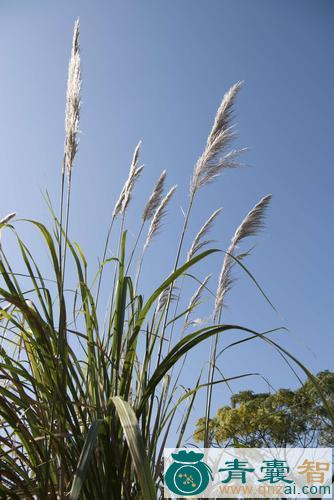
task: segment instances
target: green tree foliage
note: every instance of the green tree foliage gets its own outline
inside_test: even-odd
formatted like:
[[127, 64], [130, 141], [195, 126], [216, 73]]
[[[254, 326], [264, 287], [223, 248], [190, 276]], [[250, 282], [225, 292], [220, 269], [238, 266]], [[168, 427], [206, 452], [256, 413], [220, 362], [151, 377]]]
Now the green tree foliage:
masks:
[[[281, 389], [274, 393], [261, 393], [257, 394], [249, 390], [239, 392], [231, 397], [230, 404], [219, 409], [215, 417], [210, 420], [209, 427], [209, 441], [212, 446], [281, 447], [292, 446], [298, 446], [302, 447], [323, 445], [324, 446], [334, 446], [334, 428], [312, 382], [309, 380], [296, 390]], [[317, 379], [330, 405], [334, 408], [334, 373], [330, 371], [324, 371], [317, 374]], [[205, 418], [201, 418], [197, 423], [194, 435], [196, 442], [203, 441], [205, 429]]]

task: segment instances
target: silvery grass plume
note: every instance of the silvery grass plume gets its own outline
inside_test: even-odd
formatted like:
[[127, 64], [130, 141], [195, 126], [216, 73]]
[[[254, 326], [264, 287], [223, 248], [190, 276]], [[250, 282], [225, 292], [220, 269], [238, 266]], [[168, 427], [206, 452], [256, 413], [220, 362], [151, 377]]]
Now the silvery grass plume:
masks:
[[191, 298], [187, 307], [188, 311], [185, 317], [185, 324], [184, 329], [188, 328], [190, 325], [194, 324], [194, 321], [189, 321], [189, 318], [193, 310], [194, 309], [199, 305], [203, 291], [207, 288], [207, 285], [212, 275], [213, 274], [208, 274], [204, 279]]
[[80, 29], [79, 20], [77, 20], [74, 27], [73, 41], [68, 71], [68, 76], [66, 102], [65, 127], [65, 134], [64, 157], [63, 172], [65, 169], [69, 177], [70, 176], [78, 146], [78, 138], [77, 140], [80, 110], [80, 99], [81, 79], [80, 58], [79, 35]]
[[124, 214], [127, 207], [130, 201], [134, 186], [140, 175], [144, 167], [143, 165], [139, 166], [140, 148], [142, 143], [140, 140], [135, 149], [129, 171], [128, 177], [123, 187], [119, 198], [116, 203], [113, 213], [113, 217], [116, 217], [119, 213]]
[[166, 169], [161, 174], [148, 201], [145, 207], [142, 217], [143, 222], [145, 222], [153, 217], [155, 212], [159, 205], [161, 201], [163, 193], [166, 176]]
[[0, 220], [0, 225], [8, 224], [16, 215], [16, 212], [12, 212], [14, 213], [10, 213], [5, 216], [5, 217]]
[[176, 189], [177, 185], [174, 185], [163, 199], [158, 207], [155, 212], [150, 225], [146, 241], [144, 245], [143, 251], [145, 251], [148, 246], [161, 227], [162, 221], [166, 213], [166, 209], [169, 202]]
[[[178, 299], [178, 294], [174, 292], [178, 291], [177, 287], [173, 287], [173, 290], [171, 291], [171, 287], [170, 285], [162, 291], [158, 298], [157, 311], [160, 312], [166, 305], [168, 300], [174, 301]], [[169, 300], [169, 295], [171, 293], [171, 296]]]
[[216, 218], [222, 210], [222, 208], [218, 208], [220, 209], [215, 210], [201, 228], [194, 239], [190, 249], [187, 255], [187, 262], [202, 248], [208, 244], [212, 242], [212, 240], [205, 240], [203, 239], [207, 234], [210, 230]]
[[235, 262], [231, 255], [237, 258], [241, 256], [235, 255], [236, 250], [240, 242], [245, 238], [256, 235], [264, 226], [264, 221], [265, 213], [271, 199], [271, 193], [261, 199], [247, 215], [236, 231], [232, 239], [229, 247], [225, 255], [223, 264], [219, 278], [217, 291], [214, 310], [214, 317], [217, 318], [224, 305], [225, 297], [230, 290], [234, 280], [233, 279], [231, 271]]
[[228, 91], [224, 96], [216, 115], [212, 129], [208, 137], [206, 146], [202, 155], [198, 160], [195, 166], [191, 184], [190, 192], [192, 196], [201, 187], [214, 180], [214, 178], [222, 174], [226, 168], [235, 168], [239, 166], [238, 157], [246, 149], [233, 150], [227, 153], [226, 150], [230, 145], [236, 135], [234, 128], [231, 124], [233, 116], [233, 107], [235, 99], [241, 87], [242, 82], [236, 82]]

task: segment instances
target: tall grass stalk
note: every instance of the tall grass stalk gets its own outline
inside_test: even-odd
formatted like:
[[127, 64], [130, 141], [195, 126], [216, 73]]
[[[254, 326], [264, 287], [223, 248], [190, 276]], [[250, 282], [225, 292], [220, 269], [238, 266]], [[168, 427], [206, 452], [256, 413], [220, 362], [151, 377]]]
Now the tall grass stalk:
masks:
[[[50, 263], [46, 276], [41, 271], [40, 248], [34, 250], [21, 238], [14, 212], [0, 220], [0, 339], [0, 497], [15, 499], [151, 500], [162, 497], [163, 471], [162, 456], [164, 444], [171, 440], [179, 446], [183, 443], [198, 393], [207, 391], [207, 421], [210, 417], [211, 387], [250, 375], [237, 373], [229, 378], [215, 378], [218, 339], [231, 330], [241, 334], [240, 344], [256, 338], [268, 343], [302, 369], [322, 393], [315, 378], [299, 361], [271, 339], [270, 332], [257, 332], [245, 326], [221, 324], [220, 313], [231, 278], [222, 272], [217, 297], [208, 288], [208, 278], [195, 277], [197, 265], [221, 250], [203, 248], [208, 225], [203, 228], [192, 252], [183, 258], [183, 244], [197, 192], [227, 169], [236, 167], [240, 150], [229, 150], [235, 132], [231, 124], [233, 104], [240, 87], [239, 83], [232, 87], [225, 96], [219, 109], [203, 153], [194, 168], [187, 210], [180, 237], [175, 244], [174, 268], [146, 298], [130, 273], [133, 259], [144, 260], [145, 252], [137, 251], [144, 224], [150, 222], [145, 248], [157, 234], [175, 189], [171, 188], [164, 197], [165, 172], [161, 175], [145, 208], [135, 245], [128, 251], [125, 213], [133, 195], [133, 189], [144, 168], [139, 163], [140, 143], [135, 149], [127, 180], [116, 203], [98, 269], [92, 270], [80, 245], [71, 240], [69, 232], [72, 173], [78, 145], [81, 75], [80, 71], [79, 22], [75, 26], [70, 63], [66, 106], [64, 163], [62, 169], [59, 216], [47, 198], [52, 216], [51, 228], [36, 220], [20, 220], [40, 235], [43, 248], [47, 250]], [[209, 377], [203, 384], [204, 365], [199, 371], [193, 388], [187, 389], [182, 384], [184, 360], [197, 346], [214, 339]], [[248, 225], [240, 226], [225, 257], [225, 267], [230, 272], [233, 265], [238, 266], [256, 283], [235, 250], [242, 239], [257, 230], [261, 224], [264, 198], [248, 216]], [[215, 319], [199, 325], [190, 318], [206, 293], [215, 304]], [[7, 254], [5, 237], [9, 231], [15, 240], [21, 258], [13, 267]], [[197, 286], [184, 310], [177, 312], [187, 301], [181, 283], [191, 275]], [[104, 269], [111, 264], [115, 266], [111, 289], [102, 280]], [[114, 222], [120, 214], [120, 238], [113, 237]], [[101, 287], [111, 298], [103, 308], [101, 302]], [[182, 334], [176, 342], [172, 338], [173, 327], [182, 329]], [[175, 298], [178, 303], [173, 315], [170, 306]], [[324, 398], [324, 405], [328, 412], [332, 411]], [[176, 377], [172, 368], [179, 368]], [[150, 286], [146, 275], [145, 285]]]
[[[244, 259], [249, 253], [243, 254], [241, 253], [237, 254], [238, 245], [245, 239], [256, 235], [264, 227], [264, 219], [266, 211], [271, 199], [271, 195], [267, 195], [259, 201], [251, 211], [247, 215], [235, 232], [230, 245], [225, 255], [218, 283], [213, 315], [218, 325], [221, 323], [223, 306], [225, 306], [225, 299], [233, 284], [232, 270], [236, 262]], [[211, 351], [209, 364], [208, 385], [206, 399], [206, 406], [204, 442], [205, 447], [209, 447], [208, 434], [212, 397], [213, 383], [217, 360], [218, 337], [215, 338], [211, 340]]]

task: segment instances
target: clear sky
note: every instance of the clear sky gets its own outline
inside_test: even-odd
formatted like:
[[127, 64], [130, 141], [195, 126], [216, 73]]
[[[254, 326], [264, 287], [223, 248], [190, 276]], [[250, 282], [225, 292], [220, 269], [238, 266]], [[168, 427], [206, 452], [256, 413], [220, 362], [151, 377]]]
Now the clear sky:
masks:
[[[168, 215], [164, 231], [151, 247], [144, 268], [145, 286], [149, 292], [171, 268], [175, 252], [170, 243], [172, 234], [177, 234], [182, 223], [181, 207], [186, 205], [189, 180], [194, 163], [201, 152], [221, 98], [230, 85], [239, 80], [246, 81], [237, 103], [238, 145], [251, 148], [244, 158], [248, 166], [237, 171], [230, 171], [214, 184], [202, 190], [195, 206], [185, 249], [201, 225], [215, 208], [222, 206], [223, 212], [215, 227], [216, 245], [225, 249], [236, 227], [251, 207], [266, 193], [274, 194], [265, 230], [256, 241], [257, 245], [247, 263], [277, 308], [278, 315], [270, 309], [247, 277], [241, 273], [229, 298], [224, 320], [263, 330], [285, 324], [291, 331], [275, 337], [313, 370], [333, 369], [333, 292], [334, 285], [332, 213], [333, 209], [333, 80], [334, 4], [329, 0], [186, 0], [98, 1], [78, 0], [36, 1], [2, 0], [0, 4], [0, 148], [1, 182], [0, 215], [16, 210], [19, 217], [49, 218], [40, 190], [49, 189], [53, 200], [57, 201], [63, 145], [64, 99], [73, 22], [80, 16], [83, 78], [83, 94], [80, 148], [74, 175], [71, 233], [95, 263], [101, 252], [111, 211], [127, 174], [131, 153], [139, 139], [143, 140], [142, 157], [146, 169], [129, 212], [130, 241], [135, 238], [138, 215], [160, 171], [167, 168], [169, 185], [177, 183], [179, 187]], [[261, 372], [275, 387], [296, 385], [297, 381], [277, 353], [258, 342], [247, 344], [222, 358], [221, 369], [229, 376], [251, 371]], [[195, 380], [194, 366], [204, 365], [209, 345], [195, 352], [186, 382], [190, 386]], [[216, 256], [199, 269], [199, 276], [219, 271], [222, 257]], [[260, 378], [236, 383], [233, 387], [266, 390], [266, 384]], [[216, 389], [215, 407], [227, 400], [226, 390]]]

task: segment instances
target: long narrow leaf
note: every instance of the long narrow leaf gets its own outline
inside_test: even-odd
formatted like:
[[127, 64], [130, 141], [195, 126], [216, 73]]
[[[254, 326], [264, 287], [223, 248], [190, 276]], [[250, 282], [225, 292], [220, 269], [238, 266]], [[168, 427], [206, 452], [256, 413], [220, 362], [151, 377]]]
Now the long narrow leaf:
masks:
[[84, 482], [86, 478], [87, 470], [95, 448], [98, 435], [102, 425], [104, 421], [100, 419], [92, 423], [84, 443], [80, 456], [76, 472], [75, 473], [72, 485], [69, 496], [69, 500], [76, 500], [79, 498]]
[[157, 495], [155, 489], [154, 483], [142, 438], [139, 428], [137, 419], [133, 410], [130, 405], [118, 396], [111, 398], [114, 404], [122, 426], [123, 430], [131, 455], [136, 472], [141, 486], [143, 498], [146, 500], [157, 500]]

